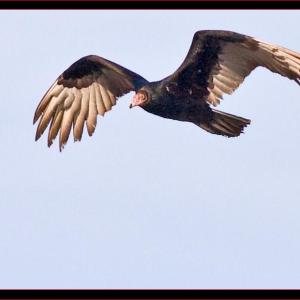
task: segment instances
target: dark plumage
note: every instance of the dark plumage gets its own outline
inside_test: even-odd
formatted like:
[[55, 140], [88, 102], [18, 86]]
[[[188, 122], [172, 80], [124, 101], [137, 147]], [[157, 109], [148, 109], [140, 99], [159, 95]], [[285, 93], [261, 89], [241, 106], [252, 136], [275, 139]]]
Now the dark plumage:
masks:
[[40, 119], [36, 134], [36, 141], [41, 136], [49, 124], [48, 143], [49, 147], [59, 132], [59, 145], [61, 150], [68, 140], [72, 126], [74, 141], [81, 140], [84, 124], [86, 123], [88, 133], [91, 137], [95, 129], [98, 114], [103, 115], [115, 105], [117, 98], [131, 91], [136, 92], [130, 107], [139, 106], [148, 112], [162, 117], [182, 121], [191, 122], [211, 133], [230, 137], [239, 136], [245, 127], [250, 124], [250, 120], [215, 110], [210, 105], [217, 106], [220, 102], [224, 93], [231, 94], [243, 81], [246, 76], [254, 69], [259, 66], [265, 67], [272, 71], [295, 81], [299, 84], [300, 72], [300, 54], [282, 47], [263, 42], [252, 37], [228, 31], [209, 30], [196, 32], [186, 58], [178, 69], [171, 75], [164, 79], [154, 82], [149, 82], [139, 75], [115, 63], [95, 55], [86, 56], [78, 60], [62, 73], [43, 97], [35, 112], [34, 123]]

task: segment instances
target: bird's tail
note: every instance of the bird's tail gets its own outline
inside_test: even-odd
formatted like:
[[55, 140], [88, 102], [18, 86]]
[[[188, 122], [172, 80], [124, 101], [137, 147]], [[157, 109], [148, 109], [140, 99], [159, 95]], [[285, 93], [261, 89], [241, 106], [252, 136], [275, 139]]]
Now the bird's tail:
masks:
[[196, 125], [201, 127], [203, 129], [211, 133], [225, 136], [230, 137], [235, 137], [240, 135], [245, 127], [250, 124], [250, 120], [220, 111], [213, 109], [213, 117], [211, 121], [207, 122], [195, 123]]

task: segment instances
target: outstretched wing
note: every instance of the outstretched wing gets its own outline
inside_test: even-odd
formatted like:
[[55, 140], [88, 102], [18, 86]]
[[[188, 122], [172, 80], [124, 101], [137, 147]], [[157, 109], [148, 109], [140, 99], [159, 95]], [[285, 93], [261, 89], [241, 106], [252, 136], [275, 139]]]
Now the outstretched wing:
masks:
[[38, 140], [51, 121], [48, 136], [48, 146], [50, 147], [59, 132], [59, 146], [61, 151], [69, 137], [72, 125], [73, 129], [74, 141], [81, 140], [85, 121], [88, 133], [91, 136], [95, 130], [98, 114], [103, 116], [107, 111], [111, 110], [112, 106], [116, 104], [116, 99], [121, 96], [130, 91], [137, 90], [147, 82], [143, 77], [117, 64], [100, 57], [94, 55], [90, 55], [80, 59], [62, 73], [46, 93], [40, 102], [35, 112], [34, 119], [34, 123], [40, 118], [36, 133], [36, 140]]
[[199, 95], [201, 99], [206, 99], [208, 103], [217, 106], [220, 102], [224, 93], [231, 94], [234, 90], [238, 88], [245, 78], [254, 69], [259, 66], [266, 67], [271, 71], [296, 81], [299, 85], [300, 71], [300, 54], [282, 47], [270, 44], [248, 36], [229, 31], [208, 30], [206, 31], [199, 31], [195, 33], [190, 49], [184, 61], [177, 71], [167, 79], [168, 83], [175, 85], [179, 90], [183, 90], [195, 96]]

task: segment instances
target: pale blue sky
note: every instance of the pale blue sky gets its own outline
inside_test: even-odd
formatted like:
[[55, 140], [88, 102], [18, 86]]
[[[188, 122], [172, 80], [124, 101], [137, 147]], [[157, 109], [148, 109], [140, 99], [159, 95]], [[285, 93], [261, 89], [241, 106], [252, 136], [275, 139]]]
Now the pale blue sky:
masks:
[[230, 139], [210, 134], [193, 125], [160, 118], [139, 109], [128, 109], [132, 94], [122, 97], [113, 111], [100, 120], [92, 139], [85, 133], [81, 143], [69, 142], [63, 152], [59, 153], [57, 142], [49, 149], [46, 145], [46, 135], [36, 143], [34, 139], [36, 127], [32, 125], [33, 113], [42, 96], [58, 75], [74, 61], [87, 54], [97, 54], [120, 64], [140, 74], [149, 80], [158, 80], [175, 71], [186, 55], [195, 31], [206, 29], [227, 29], [250, 35], [300, 52], [299, 11], [230, 11], [190, 10], [162, 11], [108, 11], [1, 11], [0, 81], [2, 87], [0, 129], [1, 142], [0, 221], [0, 288], [300, 288], [300, 175], [300, 88], [293, 82], [263, 69], [257, 69], [233, 95], [225, 97], [218, 109], [252, 119], [252, 123], [239, 138]]

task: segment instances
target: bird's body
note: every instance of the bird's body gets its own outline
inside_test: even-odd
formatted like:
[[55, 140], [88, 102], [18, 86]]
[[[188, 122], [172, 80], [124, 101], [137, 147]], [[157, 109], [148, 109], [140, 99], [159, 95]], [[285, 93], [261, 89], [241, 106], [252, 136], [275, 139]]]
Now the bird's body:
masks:
[[179, 91], [175, 90], [178, 87], [173, 87], [170, 85], [159, 82], [152, 82], [154, 83], [149, 83], [146, 87], [147, 90], [152, 91], [158, 91], [159, 97], [153, 99], [141, 107], [148, 112], [156, 115], [162, 117], [179, 121], [195, 122], [206, 121], [210, 120], [212, 116], [212, 111], [209, 106], [205, 101], [199, 101], [199, 97], [196, 97], [189, 93], [179, 89]]
[[299, 84], [300, 72], [300, 54], [282, 47], [260, 41], [248, 36], [228, 31], [208, 30], [196, 32], [187, 56], [179, 68], [171, 75], [159, 81], [149, 82], [141, 76], [115, 63], [95, 55], [91, 55], [81, 58], [62, 73], [45, 95], [36, 110], [34, 118], [35, 123], [40, 117], [40, 122], [37, 129], [36, 140], [40, 137], [51, 121], [48, 137], [48, 147], [52, 144], [53, 139], [60, 133], [59, 142], [61, 150], [67, 141], [72, 127], [75, 141], [81, 139], [84, 126], [86, 124], [89, 135], [93, 134], [96, 126], [98, 114], [102, 116], [116, 104], [117, 98], [130, 91], [136, 92], [130, 107], [139, 106], [146, 111], [161, 117], [194, 123], [208, 132], [229, 137], [238, 136], [250, 122], [250, 120], [216, 110], [211, 107], [219, 104], [224, 94], [231, 94], [256, 67], [261, 66], [265, 67], [272, 71], [295, 81]]

